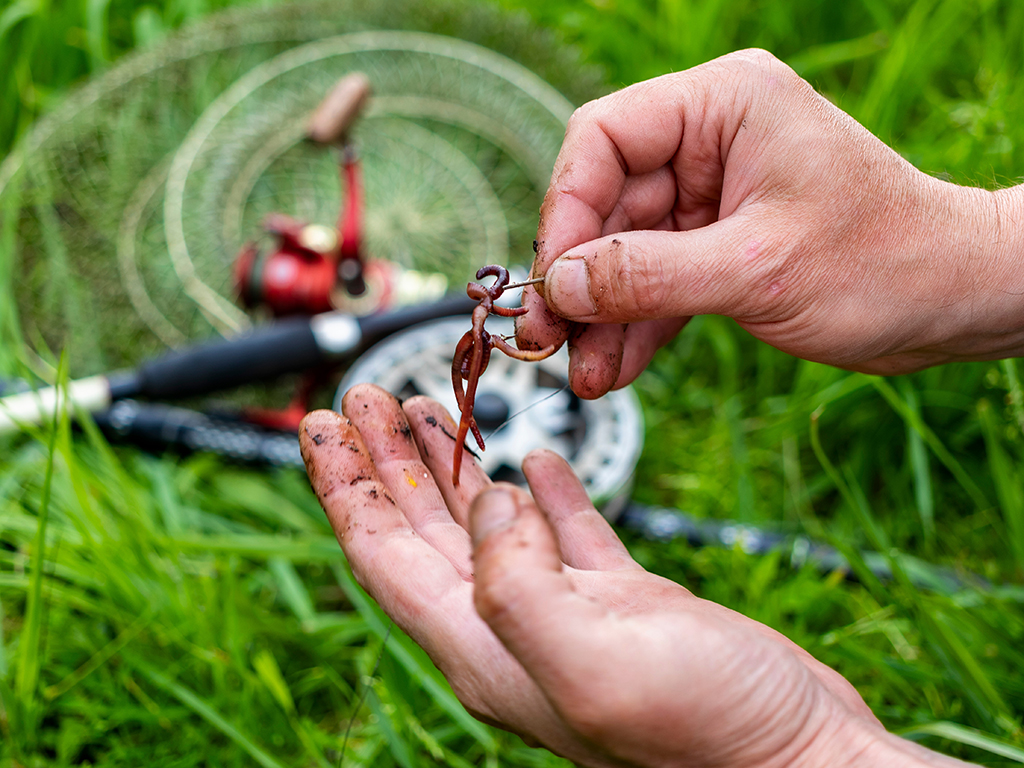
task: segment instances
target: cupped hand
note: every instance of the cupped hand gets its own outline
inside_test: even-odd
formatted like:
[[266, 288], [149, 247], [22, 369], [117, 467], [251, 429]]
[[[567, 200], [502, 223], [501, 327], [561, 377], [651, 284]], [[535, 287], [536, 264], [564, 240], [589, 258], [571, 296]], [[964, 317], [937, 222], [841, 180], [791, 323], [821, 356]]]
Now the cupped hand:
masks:
[[594, 397], [631, 381], [694, 314], [729, 315], [754, 336], [793, 355], [854, 370], [884, 374], [906, 372], [949, 360], [993, 358], [1024, 350], [1024, 259], [1021, 194], [961, 188], [922, 174], [769, 53], [744, 50], [686, 71], [639, 83], [582, 107], [572, 117], [541, 212], [534, 275], [547, 277], [542, 287], [525, 289], [523, 303], [533, 310], [516, 324], [520, 347], [536, 348], [569, 338], [571, 387], [582, 397]]
[[301, 445], [312, 485], [359, 582], [404, 631], [428, 652], [468, 710], [483, 720], [515, 732], [581, 764], [593, 766], [739, 765], [843, 765], [845, 760], [828, 758], [828, 749], [850, 747], [851, 722], [866, 733], [883, 732], [860, 697], [844, 679], [777, 632], [693, 594], [680, 585], [646, 572], [632, 559], [564, 461], [552, 452], [533, 452], [523, 465], [533, 496], [510, 485], [493, 485], [474, 461], [463, 466], [459, 488], [450, 484], [455, 424], [439, 404], [422, 397], [402, 403], [380, 389], [365, 384], [351, 389], [343, 400], [344, 417], [326, 410], [309, 414], [300, 429]]

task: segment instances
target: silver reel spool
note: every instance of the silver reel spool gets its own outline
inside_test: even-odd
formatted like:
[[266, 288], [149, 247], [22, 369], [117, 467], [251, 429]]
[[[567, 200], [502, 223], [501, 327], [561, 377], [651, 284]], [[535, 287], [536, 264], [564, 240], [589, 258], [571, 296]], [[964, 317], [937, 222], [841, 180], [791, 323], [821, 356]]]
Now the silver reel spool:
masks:
[[[613, 521], [627, 501], [643, 440], [643, 419], [638, 398], [630, 386], [593, 401], [579, 399], [568, 387], [568, 355], [565, 349], [539, 363], [522, 363], [495, 352], [478, 386], [474, 413], [487, 445], [480, 455], [480, 463], [493, 479], [522, 483], [521, 461], [532, 449], [545, 448], [564, 456], [583, 483], [593, 501], [606, 517]], [[451, 363], [456, 344], [469, 327], [469, 316], [427, 322], [395, 334], [370, 349], [349, 368], [338, 388], [334, 406], [339, 412], [344, 392], [357, 383], [374, 383], [403, 399], [420, 393], [436, 400], [457, 416], [458, 412], [451, 382]], [[493, 315], [488, 321], [489, 332], [512, 334], [512, 322]]]

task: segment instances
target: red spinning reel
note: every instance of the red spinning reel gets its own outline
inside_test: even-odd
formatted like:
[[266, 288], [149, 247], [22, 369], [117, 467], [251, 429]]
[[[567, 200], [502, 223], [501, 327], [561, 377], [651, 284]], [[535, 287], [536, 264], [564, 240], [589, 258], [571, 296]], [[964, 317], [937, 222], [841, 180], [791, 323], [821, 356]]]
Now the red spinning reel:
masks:
[[[269, 250], [266, 243], [250, 242], [245, 244], [236, 258], [234, 269], [235, 283], [241, 303], [248, 309], [265, 308], [276, 317], [295, 315], [314, 315], [341, 308], [357, 315], [367, 315], [389, 307], [392, 302], [392, 272], [384, 262], [367, 262], [362, 255], [363, 190], [359, 160], [349, 136], [349, 130], [367, 101], [371, 90], [369, 79], [363, 73], [352, 73], [341, 80], [310, 117], [306, 138], [320, 145], [340, 150], [339, 166], [344, 194], [344, 200], [335, 230], [321, 225], [304, 223], [284, 214], [274, 213], [265, 218], [264, 229], [271, 237]], [[285, 409], [248, 409], [245, 420], [278, 429], [297, 430], [299, 421], [308, 410], [311, 394], [328, 379], [326, 371], [310, 371], [305, 374], [290, 404]]]
[[265, 218], [264, 229], [271, 237], [272, 246], [255, 242], [245, 243], [236, 259], [234, 268], [235, 282], [240, 300], [247, 309], [263, 307], [276, 317], [300, 314], [310, 315], [341, 308], [363, 316], [391, 305], [392, 270], [383, 262], [367, 262], [362, 253], [363, 193], [360, 164], [355, 149], [348, 136], [349, 130], [367, 101], [372, 87], [363, 73], [352, 73], [340, 81], [311, 116], [306, 137], [315, 143], [340, 150], [340, 171], [344, 193], [344, 201], [335, 230], [321, 225], [303, 223], [283, 214], [275, 213]]

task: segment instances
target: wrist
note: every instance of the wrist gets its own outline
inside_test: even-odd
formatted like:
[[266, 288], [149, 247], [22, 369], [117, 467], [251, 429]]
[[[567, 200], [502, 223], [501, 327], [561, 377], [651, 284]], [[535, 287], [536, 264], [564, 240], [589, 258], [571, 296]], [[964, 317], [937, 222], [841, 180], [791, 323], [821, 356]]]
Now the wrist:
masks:
[[930, 250], [929, 257], [939, 268], [920, 278], [934, 293], [931, 349], [949, 361], [993, 359], [1024, 355], [1024, 186], [993, 191], [964, 187], [926, 177], [927, 203], [921, 213], [914, 236]]

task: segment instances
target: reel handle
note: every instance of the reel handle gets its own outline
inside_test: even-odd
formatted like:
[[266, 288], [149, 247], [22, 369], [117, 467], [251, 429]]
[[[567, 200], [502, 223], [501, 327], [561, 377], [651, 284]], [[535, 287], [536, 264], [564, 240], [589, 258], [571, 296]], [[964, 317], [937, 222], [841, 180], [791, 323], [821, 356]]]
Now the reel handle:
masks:
[[307, 137], [314, 142], [325, 145], [342, 145], [346, 143], [347, 133], [363, 108], [372, 90], [369, 78], [363, 72], [354, 72], [340, 79], [331, 91], [318, 106], [311, 116], [307, 128]]

